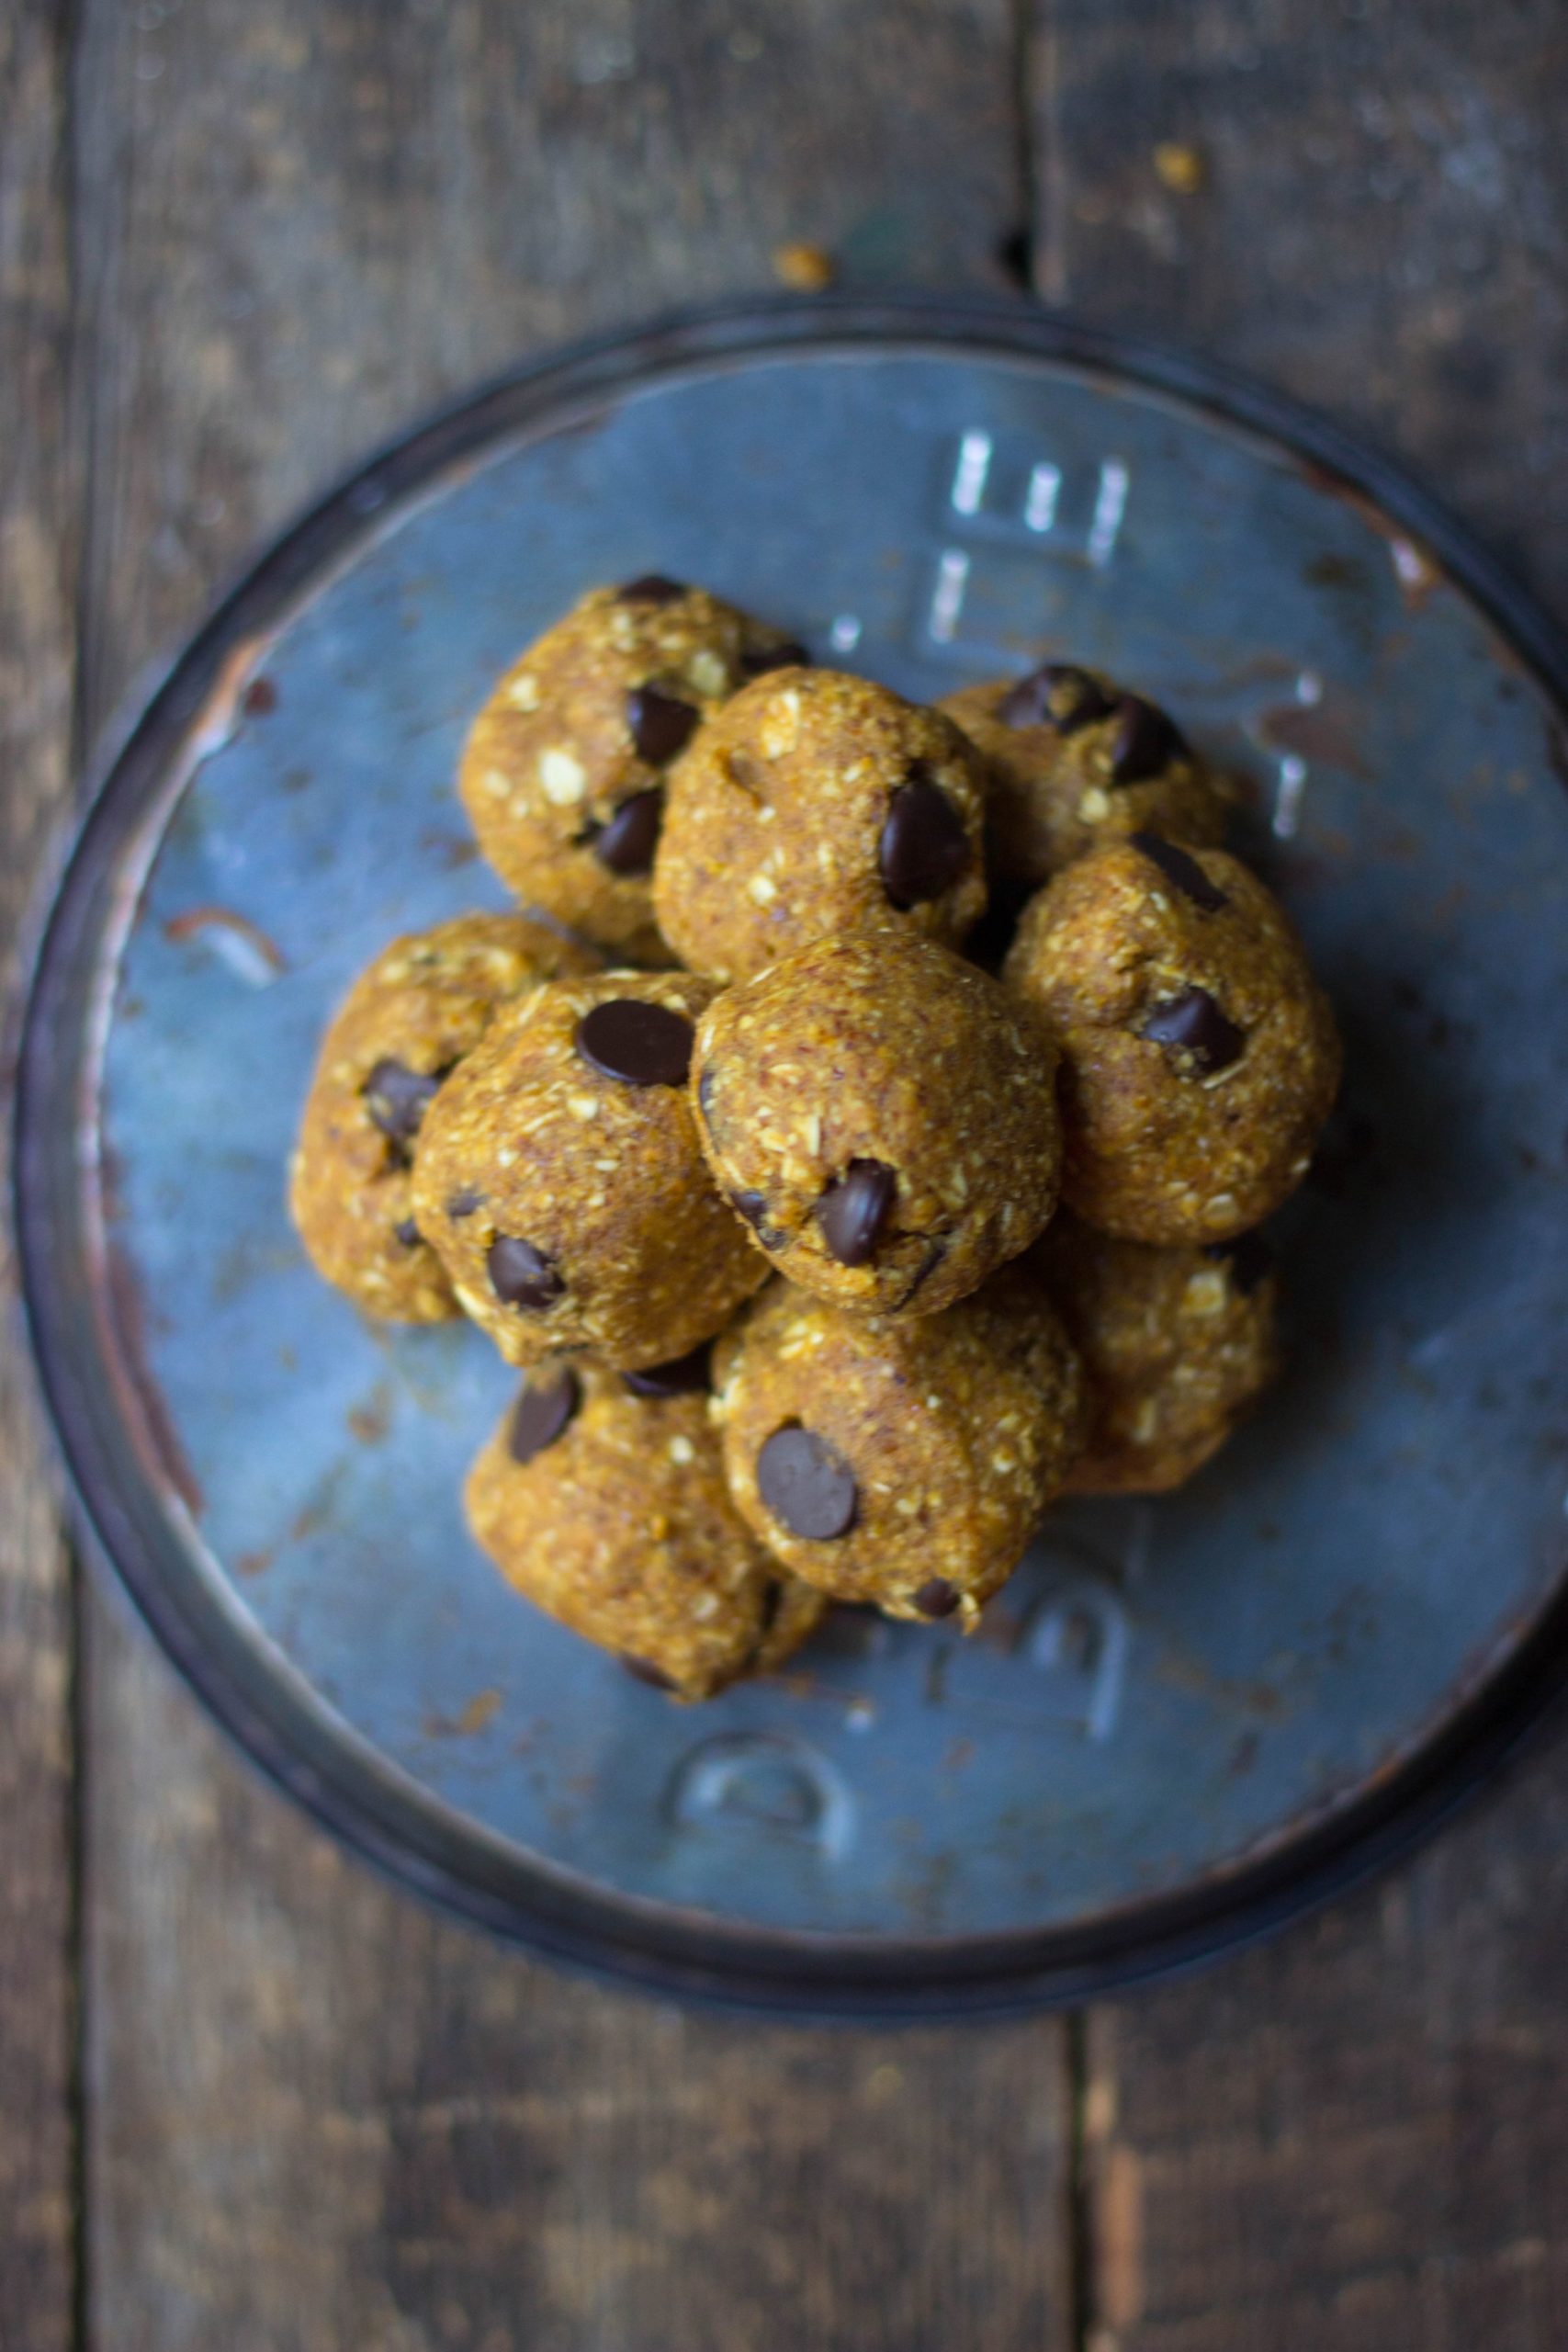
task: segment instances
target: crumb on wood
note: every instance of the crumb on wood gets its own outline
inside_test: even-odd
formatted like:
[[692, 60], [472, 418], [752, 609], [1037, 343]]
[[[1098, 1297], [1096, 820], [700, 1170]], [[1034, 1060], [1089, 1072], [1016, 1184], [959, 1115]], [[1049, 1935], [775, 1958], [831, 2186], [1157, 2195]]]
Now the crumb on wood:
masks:
[[1189, 143], [1179, 141], [1163, 141], [1153, 150], [1154, 167], [1161, 182], [1174, 193], [1189, 197], [1199, 193], [1207, 182], [1207, 167], [1204, 156], [1199, 149]]
[[806, 292], [821, 292], [833, 282], [836, 273], [833, 258], [824, 248], [808, 243], [791, 242], [777, 247], [773, 255], [773, 266], [775, 277], [784, 285], [795, 290]]

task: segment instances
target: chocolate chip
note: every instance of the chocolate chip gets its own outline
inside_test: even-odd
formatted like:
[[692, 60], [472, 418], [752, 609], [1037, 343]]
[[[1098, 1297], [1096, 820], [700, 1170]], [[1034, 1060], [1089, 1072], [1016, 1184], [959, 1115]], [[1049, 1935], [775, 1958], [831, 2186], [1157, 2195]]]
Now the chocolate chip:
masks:
[[739, 668], [744, 678], [752, 679], [784, 667], [794, 666], [810, 666], [811, 657], [808, 648], [794, 640], [773, 646], [743, 649], [739, 657]]
[[496, 1238], [487, 1252], [487, 1270], [493, 1292], [503, 1304], [523, 1308], [540, 1309], [547, 1307], [565, 1293], [566, 1283], [549, 1259], [528, 1241], [502, 1235]]
[[621, 1656], [619, 1662], [626, 1673], [635, 1679], [654, 1689], [668, 1692], [675, 1691], [679, 1686], [664, 1670], [651, 1662], [633, 1656]]
[[1232, 1024], [1209, 992], [1195, 986], [1155, 1009], [1144, 1023], [1142, 1034], [1150, 1042], [1184, 1050], [1201, 1072], [1207, 1073], [1228, 1068], [1239, 1058], [1247, 1043], [1245, 1033]]
[[621, 1374], [624, 1385], [634, 1394], [650, 1398], [662, 1398], [705, 1391], [709, 1388], [712, 1341], [705, 1341], [685, 1355], [658, 1365]]
[[685, 585], [664, 575], [651, 573], [641, 575], [621, 586], [617, 592], [618, 600], [624, 603], [662, 605], [677, 601], [688, 593]]
[[449, 1194], [445, 1204], [446, 1215], [452, 1220], [462, 1220], [474, 1213], [483, 1204], [486, 1196], [478, 1191], [465, 1188]]
[[626, 877], [644, 876], [652, 870], [663, 814], [663, 790], [657, 786], [633, 795], [622, 802], [609, 820], [590, 837], [595, 856], [611, 873]]
[[897, 1195], [897, 1179], [893, 1169], [872, 1159], [854, 1159], [819, 1198], [815, 1212], [829, 1252], [848, 1269], [863, 1266], [871, 1260], [878, 1238]]
[[400, 1222], [393, 1229], [395, 1238], [404, 1249], [412, 1249], [419, 1245], [422, 1238], [416, 1222], [410, 1216]]
[[382, 1058], [371, 1069], [363, 1091], [373, 1124], [394, 1143], [405, 1147], [415, 1138], [425, 1113], [439, 1088], [442, 1076], [418, 1073], [394, 1058]]
[[768, 1220], [768, 1203], [765, 1195], [757, 1191], [744, 1190], [728, 1194], [729, 1204], [752, 1228], [761, 1248], [770, 1252], [782, 1251], [789, 1247], [789, 1236], [770, 1227]]
[[1185, 851], [1152, 832], [1139, 831], [1129, 836], [1131, 844], [1156, 866], [1168, 881], [1205, 912], [1217, 912], [1230, 903], [1227, 896], [1212, 882], [1195, 859]]
[[943, 1577], [932, 1577], [913, 1595], [913, 1605], [924, 1615], [932, 1619], [942, 1619], [953, 1613], [958, 1608], [961, 1597], [959, 1591]]
[[1242, 1295], [1251, 1295], [1272, 1272], [1275, 1264], [1273, 1250], [1258, 1233], [1249, 1231], [1227, 1242], [1206, 1245], [1205, 1255], [1227, 1265], [1232, 1281]]
[[699, 720], [700, 713], [694, 706], [646, 684], [627, 693], [626, 707], [626, 720], [638, 757], [649, 765], [661, 765], [671, 761], [685, 747]]
[[1156, 707], [1135, 695], [1125, 695], [1117, 706], [1118, 725], [1111, 745], [1111, 782], [1116, 786], [1127, 786], [1159, 775], [1175, 760], [1189, 756], [1187, 744], [1168, 717]]
[[901, 910], [938, 899], [958, 880], [970, 864], [970, 845], [962, 816], [944, 792], [922, 771], [923, 763], [916, 762], [907, 781], [895, 791], [879, 842], [879, 868], [887, 895], [894, 907]]
[[1085, 726], [1109, 717], [1114, 707], [1096, 679], [1075, 665], [1045, 663], [1018, 682], [998, 705], [996, 716], [1005, 725], [1015, 729], [1036, 726], [1050, 726], [1065, 736], [1075, 732]]
[[677, 1011], [634, 998], [616, 998], [592, 1007], [577, 1025], [576, 1046], [582, 1058], [604, 1076], [633, 1086], [684, 1086], [695, 1036], [692, 1022]]
[[554, 1443], [563, 1433], [579, 1410], [581, 1399], [580, 1383], [570, 1369], [559, 1369], [529, 1382], [520, 1394], [511, 1419], [508, 1442], [512, 1457], [520, 1464], [527, 1463]]
[[758, 1490], [768, 1510], [792, 1533], [810, 1541], [831, 1541], [843, 1537], [855, 1523], [859, 1495], [852, 1473], [832, 1447], [796, 1421], [780, 1428], [764, 1442], [756, 1460]]

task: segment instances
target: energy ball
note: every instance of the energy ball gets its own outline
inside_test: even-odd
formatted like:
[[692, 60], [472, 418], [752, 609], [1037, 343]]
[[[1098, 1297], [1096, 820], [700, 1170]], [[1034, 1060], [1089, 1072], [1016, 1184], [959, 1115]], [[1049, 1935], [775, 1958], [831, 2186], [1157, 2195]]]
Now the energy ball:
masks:
[[716, 1181], [770, 1259], [794, 1283], [850, 1310], [927, 1317], [968, 1294], [1038, 1234], [1056, 1203], [1061, 1155], [1054, 1047], [1037, 1022], [998, 983], [944, 948], [910, 933], [879, 932], [819, 942], [720, 996], [702, 1016], [692, 1072], [700, 1135]]
[[1287, 917], [1269, 890], [1236, 859], [1217, 849], [1187, 850], [1143, 833], [1076, 861], [1029, 906], [1005, 967], [1005, 979], [1045, 1021], [1063, 1048], [1064, 1201], [1087, 1222], [1125, 1238], [1158, 1243], [1226, 1239], [1257, 1225], [1299, 1184], [1338, 1084], [1341, 1054], [1331, 1012]]
[[983, 754], [990, 779], [987, 829], [993, 873], [1030, 891], [1081, 855], [1104, 842], [1145, 830], [1188, 845], [1213, 846], [1224, 841], [1227, 813], [1227, 786], [1191, 750], [1160, 707], [1080, 667], [1047, 662], [1020, 680], [994, 682], [960, 690], [939, 704]]
[[499, 1006], [524, 996], [553, 975], [596, 970], [596, 956], [522, 915], [470, 914], [398, 939], [356, 979], [322, 1040], [289, 1170], [289, 1205], [294, 1223], [315, 1270], [369, 1314], [389, 1320], [434, 1323], [459, 1312], [441, 1262], [418, 1232], [412, 1198], [412, 1153], [426, 1111], [456, 1064], [479, 1043]]
[[654, 900], [662, 934], [683, 963], [722, 982], [747, 978], [818, 940], [862, 928], [896, 928], [956, 944], [984, 908], [983, 774], [977, 755], [953, 722], [865, 679], [787, 667], [748, 686], [701, 732], [673, 774], [655, 872]]
[[939, 1315], [906, 1322], [852, 1315], [786, 1285], [773, 1285], [716, 1349], [716, 1405], [731, 1494], [743, 1518], [790, 1571], [836, 1599], [876, 1604], [892, 1616], [925, 1621], [958, 1613], [968, 1627], [1017, 1565], [1042, 1512], [1066, 1479], [1083, 1442], [1085, 1409], [1080, 1363], [1038, 1284], [1014, 1274]]
[[456, 1070], [427, 1115], [415, 1164], [414, 1214], [445, 1265], [460, 1304], [511, 1363], [526, 1365], [564, 1349], [590, 1348], [617, 1370], [666, 1363], [714, 1334], [767, 1275], [766, 1262], [711, 1182], [699, 1146], [686, 1083], [696, 1020], [715, 991], [694, 975], [624, 971], [552, 983], [495, 1022], [481, 1047]]
[[1056, 1218], [1031, 1258], [1084, 1363], [1090, 1406], [1089, 1442], [1067, 1481], [1067, 1490], [1085, 1494], [1157, 1493], [1179, 1487], [1214, 1454], [1275, 1374], [1277, 1288], [1269, 1249], [1255, 1234], [1207, 1247], [1157, 1247], [1115, 1239], [1066, 1216]]
[[686, 1701], [705, 1699], [740, 1677], [771, 1670], [800, 1646], [826, 1610], [823, 1596], [782, 1572], [744, 1525], [729, 1500], [704, 1377], [653, 1394], [597, 1365], [557, 1361], [537, 1369], [472, 1466], [464, 1492], [468, 1523], [513, 1588], [572, 1631], [619, 1657], [633, 1674]]
[[459, 790], [485, 856], [517, 896], [626, 956], [668, 963], [653, 921], [650, 880], [668, 770], [703, 719], [748, 679], [783, 662], [804, 662], [803, 650], [701, 590], [650, 574], [620, 587], [594, 589], [522, 655], [499, 683], [473, 725], [461, 763]]

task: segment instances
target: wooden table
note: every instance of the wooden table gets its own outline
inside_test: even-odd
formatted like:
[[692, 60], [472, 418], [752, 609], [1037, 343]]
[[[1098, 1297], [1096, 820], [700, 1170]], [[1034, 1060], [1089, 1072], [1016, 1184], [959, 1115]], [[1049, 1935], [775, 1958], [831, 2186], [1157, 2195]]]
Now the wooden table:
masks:
[[[0, 1363], [6, 1504], [0, 1544], [0, 2347], [19, 2352], [1546, 2352], [1568, 2342], [1568, 1747], [1549, 1743], [1414, 1865], [1264, 1949], [1141, 1999], [1010, 2027], [887, 2034], [791, 2030], [687, 2015], [565, 1980], [430, 1917], [344, 1860], [232, 1758], [119, 1608], [73, 1571], [19, 1342]], [[90, 748], [148, 658], [179, 636], [248, 546], [367, 445], [489, 369], [582, 328], [765, 282], [785, 240], [822, 245], [848, 282], [1012, 288], [1235, 360], [1365, 427], [1411, 459], [1567, 609], [1568, 19], [1552, 0], [7, 0], [0, 12], [0, 891], [13, 938]]]

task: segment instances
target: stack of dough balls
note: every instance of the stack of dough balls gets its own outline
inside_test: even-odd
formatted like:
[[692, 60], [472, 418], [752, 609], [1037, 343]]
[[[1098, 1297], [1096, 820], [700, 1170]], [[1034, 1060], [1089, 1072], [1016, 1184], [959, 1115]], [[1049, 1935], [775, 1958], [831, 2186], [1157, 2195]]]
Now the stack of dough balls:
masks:
[[[1275, 1275], [1254, 1229], [1300, 1182], [1338, 1080], [1331, 1012], [1278, 902], [1224, 847], [1227, 789], [1157, 707], [1100, 674], [1059, 662], [922, 707], [868, 680], [812, 667], [806, 649], [706, 592], [653, 574], [589, 594], [511, 666], [473, 723], [457, 781], [483, 852], [522, 910], [463, 915], [392, 944], [355, 984], [323, 1041], [289, 1177], [292, 1213], [310, 1261], [366, 1315], [412, 1324], [466, 1315], [524, 1376], [520, 1392], [474, 1464], [464, 1496], [472, 1532], [515, 1589], [654, 1685], [691, 1701], [786, 1661], [833, 1600], [972, 1629], [1058, 1494], [1152, 1493], [1179, 1485], [1217, 1450], [1275, 1368]], [[998, 970], [997, 910], [1023, 906]]]

